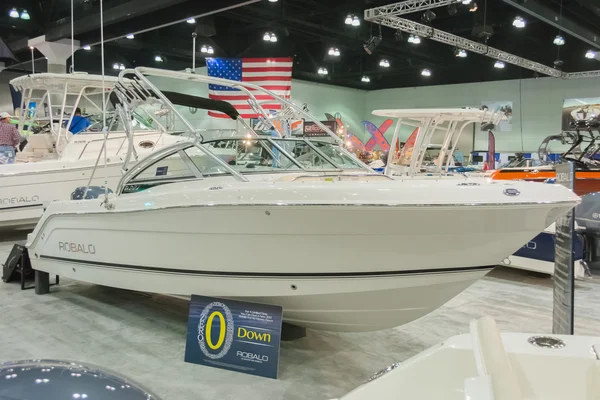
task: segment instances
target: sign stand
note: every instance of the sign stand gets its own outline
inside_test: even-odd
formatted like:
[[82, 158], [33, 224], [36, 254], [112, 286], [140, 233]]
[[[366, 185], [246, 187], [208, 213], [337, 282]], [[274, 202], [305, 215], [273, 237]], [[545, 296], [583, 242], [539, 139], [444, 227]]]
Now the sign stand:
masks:
[[[555, 259], [553, 293], [553, 333], [558, 334], [567, 334], [572, 335], [574, 331], [574, 256], [576, 236], [574, 227], [575, 212], [572, 208], [568, 213], [556, 221], [555, 238]], [[574, 187], [574, 177], [575, 171], [573, 162], [562, 163], [556, 165], [556, 184], [560, 184], [572, 190]]]

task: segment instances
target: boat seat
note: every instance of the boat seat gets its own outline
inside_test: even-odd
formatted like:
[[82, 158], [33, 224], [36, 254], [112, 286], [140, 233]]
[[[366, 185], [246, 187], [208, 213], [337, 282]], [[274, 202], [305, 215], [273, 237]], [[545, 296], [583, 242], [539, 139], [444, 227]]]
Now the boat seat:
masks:
[[465, 397], [474, 400], [524, 400], [525, 398], [516, 373], [505, 350], [500, 332], [493, 318], [486, 316], [477, 320], [473, 320], [470, 325], [470, 331], [473, 343], [473, 351], [479, 377], [465, 381]]
[[27, 137], [27, 144], [24, 149], [16, 154], [16, 162], [33, 162], [48, 159], [53, 159], [57, 157], [54, 147], [54, 141], [51, 134], [32, 134]]

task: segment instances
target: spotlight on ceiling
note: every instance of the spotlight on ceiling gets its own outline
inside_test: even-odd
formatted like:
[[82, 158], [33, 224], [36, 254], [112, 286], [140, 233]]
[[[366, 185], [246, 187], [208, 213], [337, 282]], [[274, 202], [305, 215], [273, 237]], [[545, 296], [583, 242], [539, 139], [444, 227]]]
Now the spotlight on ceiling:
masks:
[[195, 18], [190, 18], [185, 21], [189, 24], [195, 24], [196, 22]]
[[119, 70], [125, 70], [125, 68], [124, 64], [120, 64], [119, 66]]
[[335, 52], [334, 48], [332, 46], [328, 51], [328, 55], [333, 56], [334, 56]]
[[410, 35], [408, 39], [408, 42], [413, 44], [417, 44], [421, 43], [421, 38], [419, 36], [415, 35]]
[[264, 37], [263, 35], [263, 40], [266, 41], [270, 41], [271, 37], [269, 32], [265, 32]]
[[82, 48], [85, 50], [89, 51], [90, 49], [91, 51], [91, 46], [89, 45], [84, 45]]
[[501, 69], [505, 68], [505, 63], [499, 60], [497, 60], [494, 65], [495, 68]]
[[348, 14], [345, 20], [345, 24], [348, 25], [352, 25], [352, 21], [353, 21], [352, 15]]
[[465, 58], [467, 57], [467, 53], [466, 50], [462, 49], [456, 49], [455, 52], [455, 56], [459, 58]]
[[560, 46], [564, 45], [565, 44], [565, 40], [561, 35], [558, 35], [554, 38], [553, 42], [555, 45]]
[[9, 17], [14, 18], [19, 18], [19, 13], [16, 8], [14, 8], [9, 11]]
[[214, 48], [213, 50], [212, 46], [208, 46], [207, 51], [208, 54], [214, 54]]
[[428, 23], [432, 22], [436, 17], [436, 15], [433, 11], [429, 10], [427, 10], [422, 14], [421, 18], [423, 22]]
[[386, 59], [382, 59], [379, 64], [379, 66], [386, 68], [389, 68], [390, 66], [390, 64], [388, 60]]
[[30, 16], [27, 11], [28, 10], [23, 10], [23, 11], [20, 16], [21, 19], [26, 20], [30, 20]]
[[421, 75], [424, 76], [428, 77], [431, 76], [431, 71], [428, 69], [426, 68], [422, 70]]
[[208, 51], [208, 49], [206, 45], [202, 45], [201, 50], [200, 49], [201, 53], [207, 53]]
[[592, 50], [588, 50], [585, 55], [586, 58], [591, 59], [595, 58], [596, 56], [596, 52]]
[[356, 27], [359, 26], [360, 26], [360, 21], [358, 17], [356, 16], [354, 16], [352, 20], [352, 26]]
[[271, 33], [270, 38], [270, 42], [272, 42], [273, 43], [278, 41], [278, 39], [276, 35], [274, 34], [276, 33]]
[[117, 63], [113, 63], [113, 66], [112, 66], [114, 70], [119, 70], [119, 64]]
[[160, 55], [156, 55], [154, 58], [155, 61], [158, 62], [164, 62], [164, 60]]
[[326, 68], [322, 68], [322, 67], [318, 69], [318, 74], [322, 75], [326, 75], [328, 74], [328, 70]]
[[525, 20], [522, 17], [518, 16], [516, 16], [512, 24], [514, 27], [519, 28], [524, 28], [526, 24]]
[[361, 81], [367, 83], [371, 82], [370, 81], [370, 78], [367, 76], [362, 76]]
[[134, 39], [134, 34], [130, 34], [126, 35], [126, 38], [129, 39]]
[[462, 4], [467, 5], [471, 3], [473, 1], [471, 0], [462, 0]]
[[334, 51], [333, 55], [336, 57], [339, 57], [341, 54], [339, 49], [337, 48], [335, 48]]
[[367, 54], [371, 55], [375, 50], [382, 40], [382, 36], [372, 36], [363, 46], [364, 49]]
[[268, 0], [268, 1], [273, 3], [278, 2], [278, 0]]

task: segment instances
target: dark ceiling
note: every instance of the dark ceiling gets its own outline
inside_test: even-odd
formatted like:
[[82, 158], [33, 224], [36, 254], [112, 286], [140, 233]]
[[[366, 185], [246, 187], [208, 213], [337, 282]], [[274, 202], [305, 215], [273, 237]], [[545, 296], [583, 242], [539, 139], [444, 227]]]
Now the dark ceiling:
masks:
[[[192, 32], [198, 32], [197, 66], [204, 65], [204, 55], [198, 50], [203, 43], [215, 49], [214, 57], [261, 57], [294, 56], [294, 78], [356, 88], [373, 89], [472, 82], [535, 77], [532, 71], [507, 64], [504, 70], [493, 68], [494, 60], [481, 55], [469, 54], [467, 58], [456, 58], [452, 47], [426, 39], [416, 45], [407, 42], [408, 34], [398, 39], [392, 29], [382, 28], [383, 41], [370, 57], [363, 49], [363, 43], [373, 34], [378, 34], [379, 26], [363, 22], [363, 10], [394, 2], [390, 0], [281, 0], [274, 2], [263, 0], [129, 0], [104, 0], [105, 65], [107, 73], [116, 74], [111, 67], [115, 62], [129, 67], [143, 65], [180, 70], [192, 65]], [[600, 69], [598, 60], [585, 59], [584, 53], [593, 46], [563, 32], [567, 44], [560, 48], [552, 43], [559, 29], [526, 14], [502, 0], [473, 0], [479, 4], [476, 12], [469, 12], [470, 5], [457, 4], [457, 13], [451, 16], [447, 7], [433, 9], [437, 17], [430, 23], [435, 28], [474, 40], [473, 27], [485, 25], [494, 29], [488, 45], [551, 66], [557, 58], [563, 61], [562, 69], [568, 72]], [[0, 35], [23, 64], [12, 67], [30, 69], [30, 56], [26, 39], [45, 34], [49, 41], [70, 37], [70, 0], [5, 0], [0, 11]], [[75, 0], [75, 37], [82, 45], [100, 42], [99, 0]], [[600, 36], [600, 8], [595, 0], [562, 0], [563, 17], [582, 31]], [[79, 50], [74, 57], [77, 70], [100, 73], [100, 46], [96, 45], [89, 51]], [[559, 13], [561, 0], [529, 0], [539, 2], [547, 12]], [[9, 11], [13, 8], [27, 9], [32, 18], [28, 21], [8, 17]], [[192, 24], [182, 22], [143, 33], [139, 32], [197, 15], [206, 15]], [[348, 13], [359, 15], [361, 22], [359, 27], [345, 25], [344, 20]], [[518, 14], [528, 22], [524, 29], [516, 29], [511, 23]], [[265, 42], [262, 38], [266, 31], [277, 33], [278, 43]], [[342, 56], [335, 58], [327, 55], [329, 47], [338, 47]], [[384, 69], [378, 65], [382, 57], [388, 59], [392, 67]], [[330, 73], [326, 76], [316, 74], [319, 67], [326, 67]], [[431, 69], [432, 77], [421, 77], [422, 68]], [[135, 38], [111, 40], [129, 33], [136, 33]], [[407, 18], [420, 22], [420, 14], [409, 14]], [[161, 64], [153, 60], [157, 54], [166, 60]], [[360, 82], [363, 75], [370, 76], [370, 83]]]

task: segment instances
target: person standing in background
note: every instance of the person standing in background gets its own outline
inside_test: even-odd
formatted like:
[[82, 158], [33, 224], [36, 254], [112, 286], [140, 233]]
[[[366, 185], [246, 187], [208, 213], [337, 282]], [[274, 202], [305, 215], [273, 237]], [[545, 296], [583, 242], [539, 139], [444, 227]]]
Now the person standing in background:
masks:
[[0, 164], [10, 164], [14, 163], [16, 151], [20, 143], [24, 138], [19, 133], [16, 127], [10, 123], [10, 115], [3, 111], [0, 115]]

